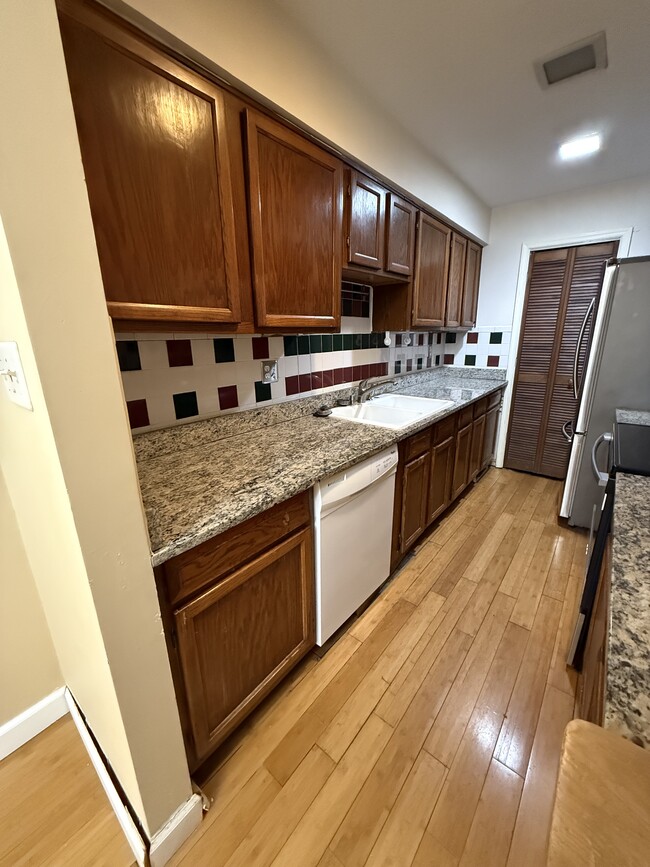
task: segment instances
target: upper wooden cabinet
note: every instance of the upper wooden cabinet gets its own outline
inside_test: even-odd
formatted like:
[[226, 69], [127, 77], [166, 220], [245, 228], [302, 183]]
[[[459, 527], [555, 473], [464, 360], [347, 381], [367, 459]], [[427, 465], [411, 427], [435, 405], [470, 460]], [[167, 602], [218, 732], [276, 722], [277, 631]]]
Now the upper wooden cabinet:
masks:
[[355, 171], [349, 172], [346, 205], [346, 248], [348, 264], [361, 266], [378, 270], [384, 268], [386, 190], [373, 181]]
[[413, 299], [413, 326], [436, 327], [445, 325], [445, 312], [449, 265], [450, 246], [449, 241], [452, 232], [450, 228], [424, 212], [420, 212], [418, 218]]
[[466, 238], [452, 231], [451, 240], [449, 276], [447, 290], [446, 313], [446, 325], [450, 327], [458, 327], [461, 323], [461, 313], [465, 275], [466, 254], [468, 242]]
[[249, 203], [256, 319], [259, 326], [275, 328], [338, 328], [340, 323], [342, 203], [342, 165], [338, 159], [279, 123], [251, 109], [246, 109], [249, 185]]
[[237, 323], [241, 320], [232, 190], [222, 94], [215, 85], [176, 62], [146, 40], [90, 6], [61, 1], [59, 7], [62, 38], [106, 297], [111, 315], [121, 319]]
[[461, 325], [466, 328], [475, 326], [477, 316], [478, 296], [482, 249], [478, 244], [469, 241], [467, 246], [461, 312]]
[[350, 170], [347, 186], [345, 232], [347, 263], [350, 267], [359, 266], [387, 275], [397, 275], [403, 278], [409, 278], [413, 272], [416, 209], [411, 204], [364, 175]]
[[415, 239], [415, 224], [416, 210], [414, 206], [390, 192], [387, 197], [386, 257], [386, 263], [385, 270], [390, 273], [398, 274], [404, 276], [410, 276], [413, 272], [414, 245]]

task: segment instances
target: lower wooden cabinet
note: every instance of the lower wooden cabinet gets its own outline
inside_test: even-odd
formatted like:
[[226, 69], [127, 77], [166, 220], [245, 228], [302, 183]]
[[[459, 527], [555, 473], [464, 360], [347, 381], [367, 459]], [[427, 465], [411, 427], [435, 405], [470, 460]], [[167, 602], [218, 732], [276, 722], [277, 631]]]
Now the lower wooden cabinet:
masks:
[[[169, 605], [170, 595], [179, 594], [173, 559], [157, 572], [174, 678], [191, 771], [202, 763], [315, 643], [315, 623], [313, 548], [309, 506], [306, 493], [253, 519], [197, 548], [195, 575], [202, 575], [203, 587], [180, 604]], [[192, 552], [182, 555], [184, 571], [192, 571]], [[301, 511], [308, 524], [295, 530], [296, 513]], [[250, 540], [247, 549], [236, 549], [240, 537]], [[233, 567], [233, 550], [238, 553], [240, 562]], [[229, 565], [225, 573], [220, 567], [223, 561]]]
[[456, 437], [456, 442], [454, 466], [452, 486], [452, 500], [461, 494], [467, 485], [469, 480], [470, 460], [472, 437], [473, 423], [470, 423], [459, 430]]
[[400, 459], [395, 492], [391, 567], [393, 571], [425, 530], [441, 515], [492, 460], [502, 391], [500, 390], [465, 407], [425, 430], [413, 435], [399, 444]]
[[609, 601], [611, 578], [611, 536], [606, 547], [601, 569], [596, 597], [583, 658], [583, 663], [578, 688], [578, 717], [599, 725], [603, 724], [606, 680], [606, 667], [609, 621]]

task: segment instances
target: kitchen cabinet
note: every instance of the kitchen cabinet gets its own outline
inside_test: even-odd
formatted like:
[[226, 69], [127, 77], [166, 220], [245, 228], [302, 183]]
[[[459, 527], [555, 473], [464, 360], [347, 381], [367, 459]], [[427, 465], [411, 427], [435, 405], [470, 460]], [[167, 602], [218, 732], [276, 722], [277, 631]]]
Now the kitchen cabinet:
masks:
[[595, 602], [586, 642], [578, 688], [578, 717], [599, 725], [603, 723], [606, 680], [606, 667], [609, 623], [609, 597], [611, 581], [611, 535], [607, 541], [601, 568]]
[[171, 58], [146, 38], [123, 26], [115, 17], [93, 6], [65, 1], [59, 3], [60, 26], [102, 276], [110, 315], [121, 320], [143, 320], [159, 322], [163, 331], [170, 322], [229, 324], [230, 331], [242, 321], [242, 283], [239, 272], [237, 244], [247, 243], [236, 228], [223, 92], [212, 82]]
[[169, 561], [155, 571], [190, 768], [197, 768], [308, 651], [315, 642], [315, 616], [313, 546], [309, 498], [306, 492]]
[[469, 465], [468, 480], [473, 481], [481, 470], [483, 465], [483, 454], [486, 416], [484, 412], [475, 418], [472, 424], [472, 430]]
[[485, 426], [483, 440], [483, 449], [481, 467], [485, 468], [491, 464], [495, 456], [501, 397], [502, 392], [498, 392], [494, 397], [495, 401], [492, 406], [488, 406], [488, 410], [485, 417]]
[[[470, 460], [473, 424], [471, 406], [459, 412], [458, 431], [456, 437], [456, 441], [452, 488], [452, 500], [460, 495], [469, 482]], [[469, 409], [469, 419], [467, 411]]]
[[414, 326], [425, 327], [439, 327], [445, 325], [445, 311], [449, 270], [451, 229], [425, 212], [420, 211], [418, 216], [412, 322]]
[[246, 110], [246, 119], [250, 222], [256, 321], [261, 327], [293, 329], [306, 328], [331, 329], [340, 327], [342, 204], [342, 165], [338, 159], [280, 123], [251, 109]]
[[430, 474], [428, 490], [428, 523], [433, 522], [438, 516], [444, 512], [451, 502], [452, 494], [451, 488], [454, 463], [455, 445], [455, 439], [452, 435], [433, 445], [431, 452]]
[[458, 327], [461, 323], [461, 317], [467, 247], [468, 243], [467, 239], [456, 232], [452, 232], [450, 247], [450, 256], [449, 275], [447, 288], [445, 322], [448, 327]]
[[477, 316], [478, 296], [482, 248], [472, 241], [468, 241], [466, 255], [461, 308], [461, 327], [473, 327], [476, 323]]
[[386, 190], [367, 177], [355, 171], [349, 171], [348, 178], [345, 221], [346, 225], [346, 252], [348, 264], [379, 270], [384, 268], [385, 254], [385, 236]]
[[409, 550], [426, 527], [426, 497], [430, 456], [426, 453], [405, 464], [402, 479], [402, 500], [401, 504], [400, 549]]
[[413, 205], [393, 193], [389, 193], [387, 197], [386, 263], [386, 272], [409, 277], [413, 271], [413, 266], [415, 235], [415, 224], [416, 210]]

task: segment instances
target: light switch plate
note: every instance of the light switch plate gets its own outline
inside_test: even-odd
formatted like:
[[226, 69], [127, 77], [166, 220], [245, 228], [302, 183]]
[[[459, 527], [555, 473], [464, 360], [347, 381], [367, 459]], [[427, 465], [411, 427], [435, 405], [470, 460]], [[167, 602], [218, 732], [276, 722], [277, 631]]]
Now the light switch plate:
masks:
[[20, 357], [17, 342], [0, 342], [0, 377], [4, 383], [5, 389], [10, 399], [15, 403], [31, 411], [32, 405]]
[[278, 381], [278, 364], [277, 359], [270, 359], [261, 362], [262, 376], [262, 383], [272, 383]]

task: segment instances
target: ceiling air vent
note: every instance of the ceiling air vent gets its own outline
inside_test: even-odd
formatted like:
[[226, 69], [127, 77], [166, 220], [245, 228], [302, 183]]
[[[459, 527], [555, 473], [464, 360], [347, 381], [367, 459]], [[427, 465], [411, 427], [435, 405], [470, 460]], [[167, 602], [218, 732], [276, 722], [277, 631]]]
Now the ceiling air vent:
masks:
[[534, 64], [536, 74], [539, 84], [543, 89], [579, 74], [596, 69], [603, 69], [607, 67], [606, 33], [602, 31], [597, 34], [559, 50], [542, 60], [538, 61]]

